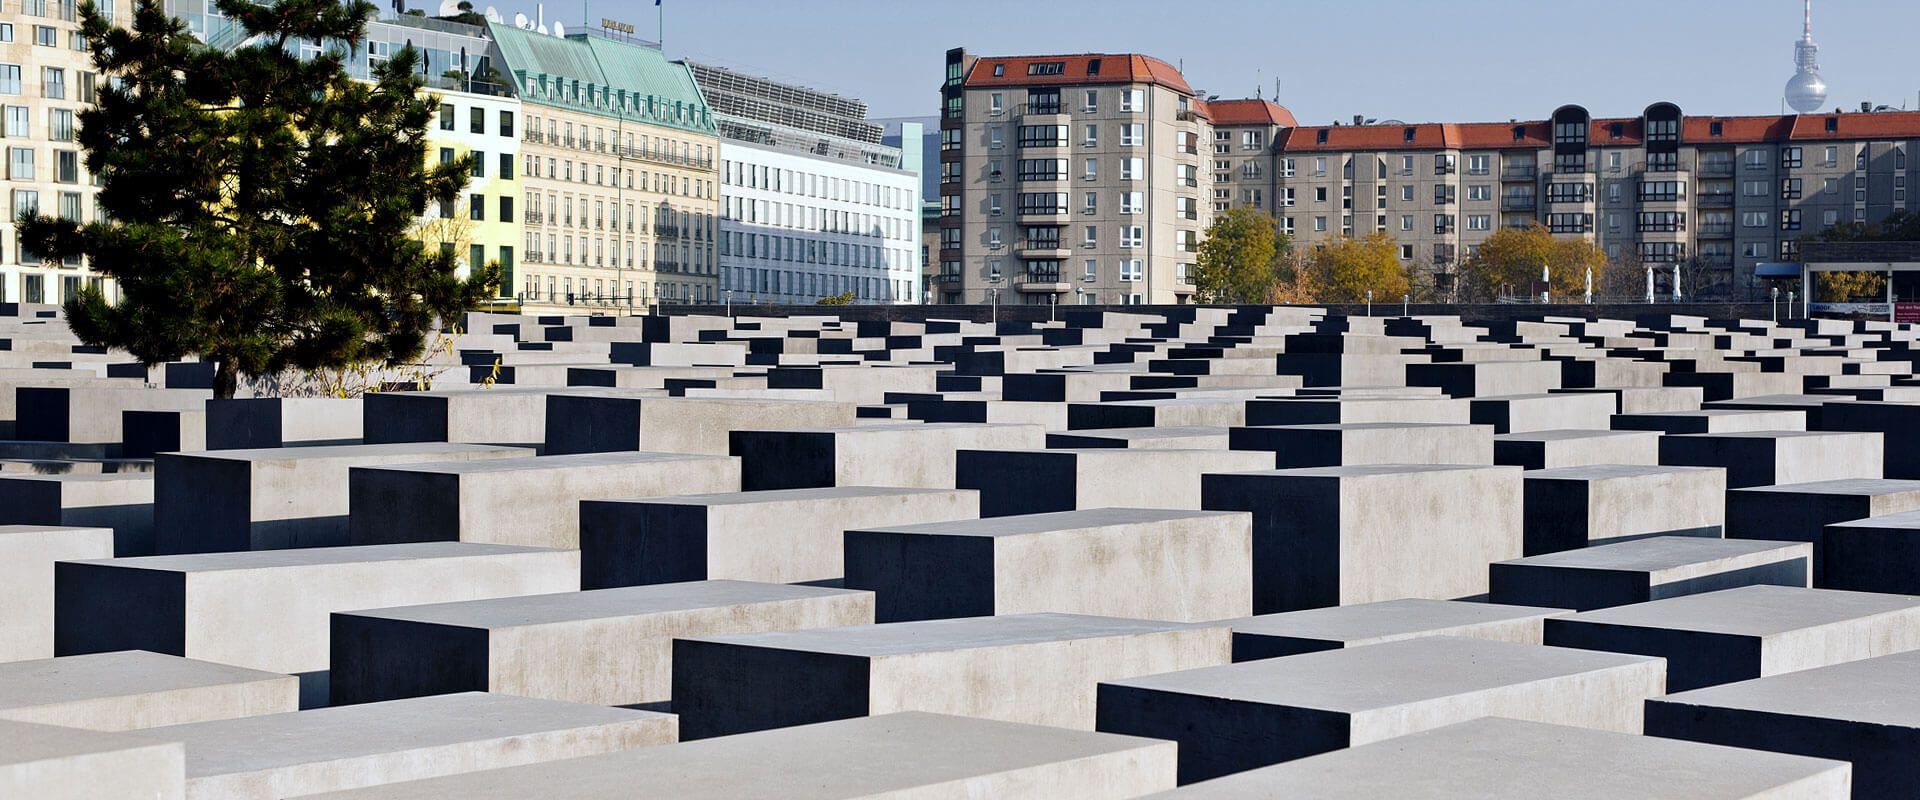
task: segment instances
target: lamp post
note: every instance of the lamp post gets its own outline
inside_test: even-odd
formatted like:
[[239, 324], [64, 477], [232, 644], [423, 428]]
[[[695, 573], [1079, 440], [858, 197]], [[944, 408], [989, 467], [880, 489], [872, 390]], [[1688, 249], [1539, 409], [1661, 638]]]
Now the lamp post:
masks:
[[1645, 267], [1646, 275], [1645, 302], [1652, 305], [1655, 301], [1653, 266], [1649, 265]]
[[1776, 286], [1768, 290], [1769, 296], [1767, 299], [1767, 319], [1776, 322], [1780, 322], [1780, 287]]
[[1680, 264], [1676, 261], [1673, 266], [1672, 275], [1673, 284], [1672, 289], [1672, 300], [1677, 303], [1683, 299], [1681, 284]]
[[1403, 317], [1410, 317], [1410, 293], [1403, 294]]
[[1371, 318], [1371, 305], [1373, 297], [1373, 290], [1368, 289], [1365, 296], [1366, 300], [1366, 315]]
[[730, 289], [724, 290], [726, 316], [731, 319], [731, 299], [734, 292]]
[[1541, 284], [1542, 282], [1541, 303], [1546, 304], [1550, 302], [1550, 293], [1551, 289], [1550, 276], [1550, 268], [1547, 262], [1543, 258]]
[[1584, 303], [1590, 305], [1593, 303], [1593, 272], [1590, 265], [1586, 268], [1585, 281]]

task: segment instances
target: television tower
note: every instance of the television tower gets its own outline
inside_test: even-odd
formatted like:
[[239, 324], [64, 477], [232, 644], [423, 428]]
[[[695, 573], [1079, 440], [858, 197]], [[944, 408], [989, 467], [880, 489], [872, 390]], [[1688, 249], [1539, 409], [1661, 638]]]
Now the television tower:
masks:
[[1817, 112], [1823, 107], [1828, 95], [1828, 86], [1820, 74], [1817, 60], [1819, 49], [1811, 34], [1811, 0], [1803, 0], [1803, 36], [1795, 43], [1794, 58], [1796, 73], [1786, 84], [1784, 94], [1785, 104], [1797, 113], [1805, 114]]

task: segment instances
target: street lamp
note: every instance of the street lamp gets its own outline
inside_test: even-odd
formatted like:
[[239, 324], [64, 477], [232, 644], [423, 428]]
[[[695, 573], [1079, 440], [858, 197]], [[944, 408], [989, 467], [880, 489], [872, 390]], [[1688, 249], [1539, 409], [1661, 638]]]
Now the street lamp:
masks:
[[726, 315], [727, 317], [731, 318], [731, 299], [734, 293], [732, 289], [728, 289], [724, 291]]
[[1542, 282], [1541, 303], [1546, 304], [1550, 302], [1550, 292], [1551, 288], [1550, 279], [1550, 268], [1547, 262], [1543, 258], [1541, 284]]
[[1369, 288], [1366, 292], [1366, 315], [1371, 318], [1371, 305], [1373, 297], [1373, 291]]
[[1779, 289], [1777, 285], [1770, 288], [1770, 321], [1778, 322], [1778, 311]]

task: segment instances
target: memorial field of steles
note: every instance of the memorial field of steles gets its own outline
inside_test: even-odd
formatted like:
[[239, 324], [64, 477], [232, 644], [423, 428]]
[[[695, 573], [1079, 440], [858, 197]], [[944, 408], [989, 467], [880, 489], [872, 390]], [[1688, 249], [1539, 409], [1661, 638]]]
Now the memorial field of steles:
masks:
[[1135, 798], [1920, 798], [1920, 398], [1920, 327], [1897, 323], [1648, 316], [1635, 319], [1342, 316], [1302, 306], [1062, 311], [1055, 322], [881, 321], [851, 315], [560, 317], [467, 313], [423, 361], [375, 372], [376, 391], [357, 397], [283, 397], [261, 388], [213, 400], [204, 363], [152, 364], [81, 344], [54, 307], [0, 304], [0, 798]]

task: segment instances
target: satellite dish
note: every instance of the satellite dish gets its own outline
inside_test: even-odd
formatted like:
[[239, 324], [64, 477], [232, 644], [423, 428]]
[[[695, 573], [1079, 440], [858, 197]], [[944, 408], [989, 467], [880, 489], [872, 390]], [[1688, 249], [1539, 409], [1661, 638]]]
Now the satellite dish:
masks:
[[489, 6], [485, 9], [484, 16], [488, 21], [496, 24], [502, 22], [502, 17], [496, 8], [492, 6]]
[[543, 23], [534, 28], [537, 32], [544, 35], [549, 33], [547, 26]]
[[457, 0], [442, 0], [438, 8], [438, 16], [451, 16], [458, 15], [460, 11]]
[[556, 20], [552, 25], [552, 35], [564, 38], [565, 36], [565, 28], [562, 22]]
[[531, 22], [524, 13], [516, 13], [513, 24], [517, 29], [530, 30], [533, 26]]

